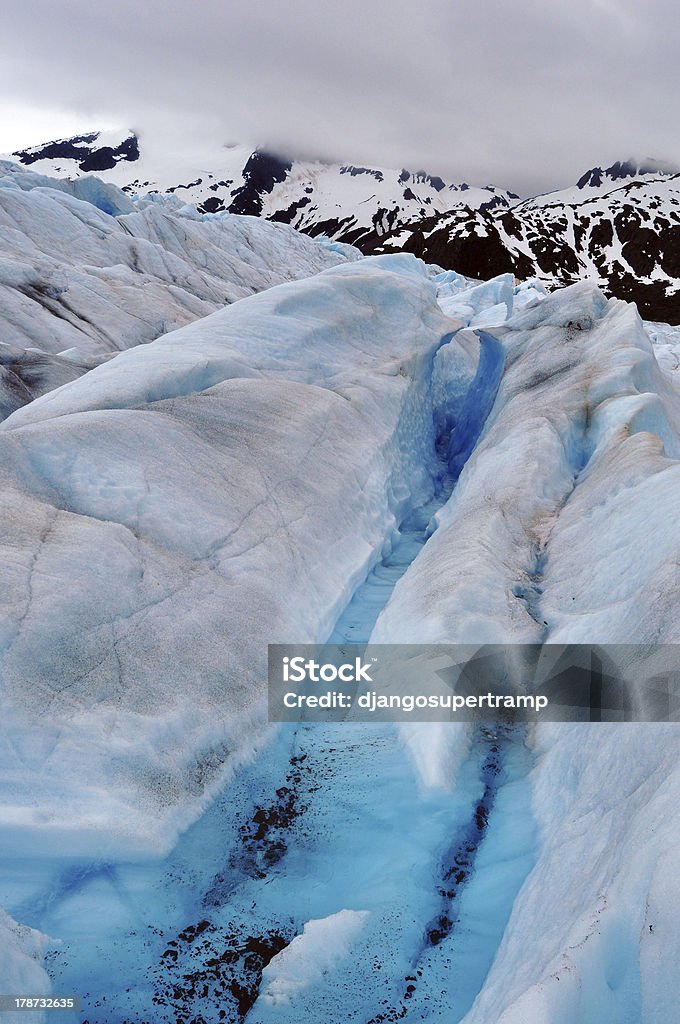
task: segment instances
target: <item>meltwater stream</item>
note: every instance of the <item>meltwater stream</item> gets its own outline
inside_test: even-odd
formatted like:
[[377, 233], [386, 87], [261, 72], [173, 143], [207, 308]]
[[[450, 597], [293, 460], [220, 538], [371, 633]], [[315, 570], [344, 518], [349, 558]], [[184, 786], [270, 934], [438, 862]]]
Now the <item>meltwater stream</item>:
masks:
[[360, 585], [339, 618], [328, 640], [328, 644], [340, 644], [348, 642], [367, 643], [380, 613], [386, 605], [398, 580], [402, 577], [424, 546], [430, 533], [434, 515], [451, 493], [451, 480], [444, 475], [436, 494], [429, 503], [413, 511], [402, 523], [391, 549], [371, 571], [364, 582]]
[[[420, 785], [395, 725], [317, 724], [282, 726], [253, 762], [240, 771], [162, 863], [56, 863], [44, 860], [12, 866], [13, 880], [5, 905], [15, 918], [61, 940], [47, 956], [55, 993], [81, 996], [83, 1013], [52, 1013], [53, 1024], [212, 1024], [218, 1022], [321, 1024], [352, 1019], [365, 1023], [445, 1017], [449, 1024], [462, 1020], [482, 985], [502, 937], [516, 895], [531, 865], [534, 840], [526, 777], [530, 760], [522, 731], [478, 728], [450, 793], [428, 793]], [[427, 542], [437, 508], [445, 502], [480, 433], [500, 379], [497, 342], [491, 338], [483, 347], [476, 382], [476, 418], [470, 400], [457, 438], [443, 438], [439, 449], [455, 472], [442, 471], [435, 497], [428, 505], [413, 510], [401, 524], [388, 553], [374, 566], [339, 618], [328, 641], [365, 643], [395, 586]]]

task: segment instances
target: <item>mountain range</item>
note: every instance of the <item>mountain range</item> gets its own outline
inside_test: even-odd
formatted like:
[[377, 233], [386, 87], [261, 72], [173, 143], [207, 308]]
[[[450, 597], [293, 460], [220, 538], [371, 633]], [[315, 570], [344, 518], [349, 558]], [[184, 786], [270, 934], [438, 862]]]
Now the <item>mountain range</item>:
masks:
[[570, 187], [523, 199], [507, 189], [450, 182], [426, 172], [290, 159], [244, 145], [220, 146], [205, 154], [188, 151], [172, 156], [131, 132], [94, 132], [13, 152], [9, 158], [41, 174], [74, 178], [94, 173], [134, 196], [149, 192], [172, 193], [204, 213], [233, 212], [286, 223], [311, 236], [322, 235], [357, 246], [365, 253], [408, 251], [445, 268], [482, 280], [509, 271], [522, 280], [537, 277], [550, 288], [586, 279], [596, 283], [608, 294], [636, 302], [643, 316], [652, 320], [680, 323], [680, 175], [677, 168], [654, 161], [619, 161], [606, 168], [591, 167]]

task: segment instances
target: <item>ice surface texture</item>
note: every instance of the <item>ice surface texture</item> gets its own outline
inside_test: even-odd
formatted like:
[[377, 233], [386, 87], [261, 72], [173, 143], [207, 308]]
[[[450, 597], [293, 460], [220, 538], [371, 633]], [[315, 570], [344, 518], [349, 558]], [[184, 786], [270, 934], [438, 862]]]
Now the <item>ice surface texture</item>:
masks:
[[3, 631], [2, 635], [4, 827], [31, 838], [34, 829], [88, 844], [111, 853], [113, 842], [156, 845], [170, 839], [231, 763], [249, 755], [262, 724], [267, 643], [325, 640], [341, 607], [375, 560], [407, 502], [431, 497], [434, 442], [430, 384], [433, 355], [455, 323], [441, 314], [426, 268], [411, 256], [360, 261], [254, 296], [145, 346], [137, 347], [15, 413], [3, 425]]
[[[475, 287], [451, 272], [435, 276], [411, 256], [351, 262], [252, 296], [142, 346], [132, 347], [13, 413], [0, 429], [3, 519], [1, 813], [12, 912], [71, 942], [60, 977], [95, 982], [106, 945], [119, 950], [114, 987], [136, 971], [140, 984], [155, 954], [172, 980], [161, 937], [134, 938], [137, 913], [180, 936], [209, 914], [201, 944], [186, 940], [175, 958], [189, 975], [198, 949], [243, 936], [271, 945], [249, 1009], [251, 1021], [332, 1021], [348, 1010], [377, 1021], [446, 1012], [471, 1024], [669, 1024], [675, 1012], [679, 757], [680, 743], [672, 726], [543, 725], [509, 742], [487, 821], [471, 842], [470, 875], [436, 944], [427, 929], [441, 911], [442, 866], [470, 831], [490, 771], [479, 736], [457, 727], [323, 729], [279, 734], [265, 747], [264, 685], [267, 642], [323, 641], [372, 567], [387, 566], [396, 527], [406, 519], [399, 557], [416, 511], [432, 501], [444, 457], [457, 486], [437, 516], [437, 529], [402, 574], [372, 633], [378, 642], [590, 641], [675, 642], [678, 638], [678, 398], [634, 309], [582, 284], [546, 296], [535, 282], [518, 287], [507, 275]], [[0, 921], [9, 953], [1, 988], [34, 968], [41, 937]], [[102, 223], [156, 222], [155, 206]], [[669, 352], [676, 341], [657, 325], [647, 328]], [[259, 823], [272, 819], [272, 842], [258, 845]], [[279, 821], [291, 807], [302, 821], [286, 831]], [[65, 194], [49, 201], [68, 211], [81, 201]], [[172, 850], [165, 865], [138, 861]]]
[[[680, 539], [676, 510], [680, 484], [678, 453], [678, 397], [655, 363], [649, 339], [634, 308], [581, 283], [521, 310], [506, 326], [493, 330], [505, 350], [505, 370], [491, 415], [447, 505], [438, 513], [439, 527], [415, 563], [398, 584], [373, 633], [374, 641], [677, 642]], [[677, 727], [662, 725], [544, 725], [536, 726], [532, 741], [538, 758], [528, 778], [539, 835], [536, 862], [521, 891], [484, 987], [465, 1019], [466, 1024], [586, 1024], [671, 1021], [677, 1012], [673, 967], [680, 960], [680, 939], [673, 925], [678, 899], [677, 862], [680, 834], [673, 794], [678, 792], [680, 744]], [[441, 765], [452, 760], [463, 739], [448, 727], [420, 727], [403, 730], [423, 778], [442, 779]]]
[[[24, 925], [20, 925], [0, 908], [0, 985], [3, 995], [19, 995], [46, 996], [50, 994], [50, 980], [42, 965], [43, 955], [49, 940], [46, 936]], [[25, 1011], [4, 1011], [2, 1017], [10, 1024], [21, 1024], [26, 1015]], [[43, 1024], [46, 1019], [45, 1013], [31, 1011], [31, 1017], [39, 1024]]]
[[172, 196], [134, 203], [114, 186], [89, 177], [72, 182], [53, 180], [0, 161], [0, 301], [3, 311], [3, 328], [0, 340], [0, 419], [33, 398], [71, 380], [118, 351], [147, 342], [238, 299], [284, 281], [301, 278], [347, 260], [349, 247], [340, 255], [284, 226], [244, 217], [223, 216], [204, 219]]

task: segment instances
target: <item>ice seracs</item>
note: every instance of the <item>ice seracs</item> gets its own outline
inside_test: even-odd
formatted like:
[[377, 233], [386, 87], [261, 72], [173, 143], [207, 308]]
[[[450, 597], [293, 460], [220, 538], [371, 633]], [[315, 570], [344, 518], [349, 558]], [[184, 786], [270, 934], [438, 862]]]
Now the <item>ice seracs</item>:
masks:
[[236, 300], [283, 281], [307, 276], [349, 259], [352, 251], [334, 252], [286, 227], [244, 217], [202, 217], [170, 196], [135, 204], [115, 187], [89, 175], [72, 182], [47, 178], [13, 164], [0, 163], [0, 298], [4, 309], [0, 354], [0, 415], [4, 416], [34, 398], [74, 378], [123, 349], [148, 342]]

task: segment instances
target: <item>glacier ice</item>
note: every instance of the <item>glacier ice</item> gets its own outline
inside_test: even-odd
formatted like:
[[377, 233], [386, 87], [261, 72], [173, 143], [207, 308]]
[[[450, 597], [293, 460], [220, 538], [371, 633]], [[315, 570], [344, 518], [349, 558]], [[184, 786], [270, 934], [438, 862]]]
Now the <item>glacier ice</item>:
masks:
[[[71, 229], [92, 264], [44, 271], [49, 303], [97, 269], [117, 310], [131, 274], [147, 274], [152, 307], [162, 292], [185, 308], [185, 325], [156, 339], [128, 336], [121, 319], [108, 338], [50, 323], [59, 337], [35, 339], [51, 390], [11, 413], [0, 429], [3, 519], [1, 813], [0, 900], [21, 925], [0, 918], [6, 984], [47, 984], [39, 959], [43, 932], [64, 943], [51, 969], [61, 985], [109, 987], [101, 1021], [142, 1018], [154, 996], [159, 1020], [219, 1010], [250, 1022], [451, 1018], [452, 1024], [668, 1024], [676, 1013], [679, 743], [674, 725], [545, 725], [506, 734], [459, 725], [266, 727], [264, 697], [266, 642], [357, 638], [377, 642], [676, 642], [680, 542], [676, 522], [680, 422], [671, 328], [641, 323], [634, 308], [582, 283], [547, 295], [541, 285], [504, 276], [480, 284], [399, 255], [353, 261], [353, 252], [293, 239], [246, 218], [201, 218], [153, 197], [114, 217], [100, 209], [111, 195], [75, 196], [40, 182], [5, 182], [0, 201], [26, 259], [3, 264], [3, 288], [16, 299]], [[320, 270], [316, 276], [240, 298], [246, 291]], [[229, 281], [239, 301], [217, 311]], [[37, 210], [50, 211], [40, 239], [33, 225]], [[192, 299], [175, 290], [190, 273]], [[108, 306], [87, 300], [105, 325]]]
[[[43, 955], [50, 941], [48, 937], [25, 925], [20, 925], [0, 908], [0, 988], [3, 994], [18, 995], [46, 996], [50, 994], [51, 986], [50, 979], [43, 965]], [[2, 1017], [10, 1024], [20, 1024], [25, 1018], [25, 1012], [20, 1010], [13, 1012], [5, 1009]], [[44, 1024], [48, 1016], [44, 1012], [38, 1011], [31, 1014], [33, 1020], [40, 1024]]]
[[[122, 349], [147, 342], [241, 298], [281, 282], [304, 277], [358, 256], [350, 251], [332, 251], [283, 225], [228, 215], [203, 218], [171, 196], [134, 203], [114, 186], [88, 176], [71, 182], [47, 178], [0, 161], [0, 299], [3, 309], [3, 333], [0, 343], [0, 416], [4, 416], [36, 397], [85, 372]], [[76, 358], [63, 358], [67, 350]]]
[[[656, 642], [677, 641], [677, 564], [680, 542], [674, 510], [678, 491], [678, 398], [657, 367], [652, 347], [634, 307], [604, 297], [590, 285], [576, 285], [527, 306], [495, 333], [504, 347], [506, 368], [491, 415], [448, 503], [438, 514], [439, 526], [416, 562], [398, 584], [373, 633], [373, 640], [463, 641]], [[676, 727], [641, 723], [625, 725], [537, 725], [532, 736], [536, 760], [526, 780], [538, 832], [537, 848], [485, 983], [464, 1020], [468, 1024], [499, 1024], [626, 1021], [662, 1022], [674, 1018], [673, 964], [680, 958], [678, 939], [660, 905], [677, 905], [676, 871], [669, 867], [677, 847], [677, 812], [670, 809], [679, 752]], [[437, 775], [437, 761], [462, 739], [443, 725], [402, 730], [424, 780]]]
[[260, 999], [260, 1013], [256, 1010], [252, 1019], [258, 1019], [270, 1007], [274, 1009], [273, 1020], [277, 1017], [276, 1008], [282, 1005], [289, 1006], [296, 1001], [296, 996], [311, 986], [318, 985], [324, 974], [338, 967], [338, 962], [347, 957], [352, 949], [353, 940], [369, 916], [368, 911], [352, 911], [343, 909], [323, 919], [308, 921], [299, 935], [268, 963], [263, 972]]
[[304, 282], [272, 288], [148, 344], [128, 351], [14, 413], [3, 423], [3, 556], [7, 571], [3, 597], [2, 670], [5, 700], [3, 823], [20, 849], [22, 829], [29, 844], [47, 827], [56, 845], [83, 844], [86, 849], [165, 844], [202, 804], [226, 769], [250, 753], [262, 719], [267, 642], [324, 639], [352, 589], [372, 564], [408, 502], [431, 497], [434, 450], [430, 380], [434, 353], [455, 324], [442, 314], [423, 264], [407, 256], [370, 259], [338, 267]]

